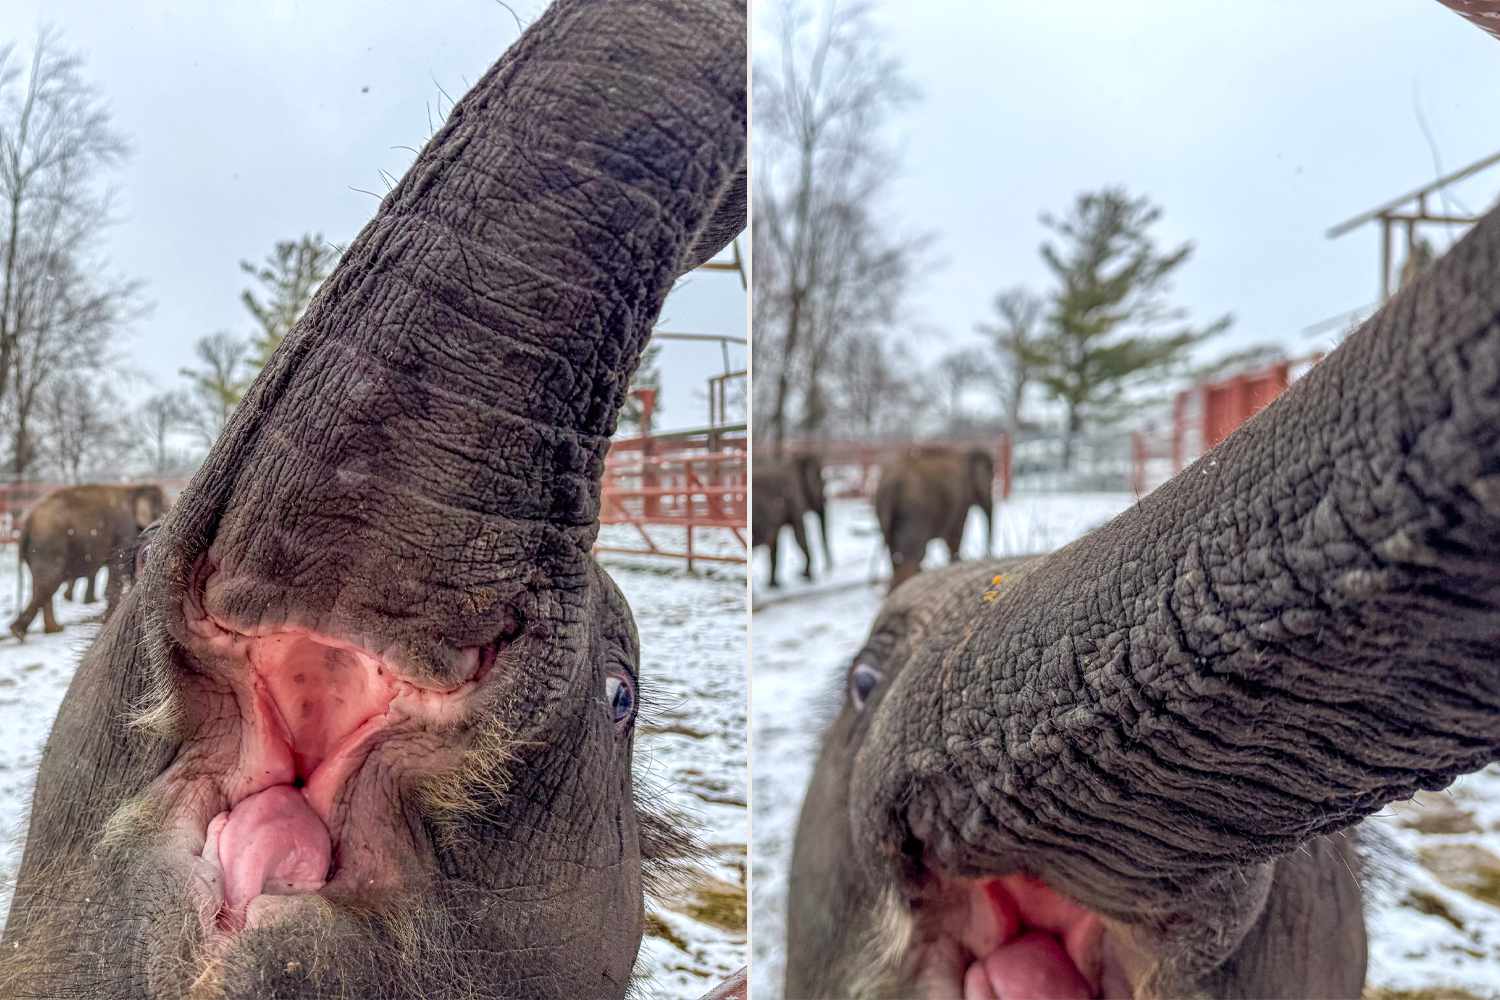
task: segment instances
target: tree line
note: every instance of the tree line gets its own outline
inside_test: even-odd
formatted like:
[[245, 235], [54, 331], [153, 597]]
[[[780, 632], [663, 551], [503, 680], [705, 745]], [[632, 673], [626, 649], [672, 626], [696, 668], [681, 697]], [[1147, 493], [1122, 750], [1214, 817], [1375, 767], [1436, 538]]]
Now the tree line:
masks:
[[[889, 185], [900, 169], [892, 127], [918, 98], [886, 44], [869, 4], [821, 4], [808, 0], [782, 0], [769, 17], [772, 55], [755, 66], [754, 385], [757, 440], [775, 451], [791, 439], [848, 437], [874, 439], [1024, 429], [1030, 412], [1044, 411], [1063, 436], [1068, 464], [1078, 435], [1136, 410], [1144, 397], [1173, 377], [1202, 373], [1192, 367], [1197, 348], [1230, 327], [1231, 316], [1197, 324], [1171, 299], [1171, 281], [1194, 252], [1192, 242], [1164, 247], [1154, 235], [1163, 208], [1116, 185], [1079, 194], [1061, 213], [1040, 216], [1048, 235], [1038, 251], [1051, 281], [1043, 288], [1016, 286], [1000, 290], [968, 343], [930, 358], [913, 354], [906, 301], [930, 263], [931, 236], [900, 231]], [[1278, 354], [1274, 346], [1260, 345], [1231, 359], [1236, 362]], [[947, 330], [939, 335], [951, 344], [960, 340]]]
[[[143, 281], [115, 273], [103, 250], [104, 235], [116, 221], [109, 179], [131, 153], [128, 140], [115, 128], [103, 98], [85, 76], [81, 56], [66, 49], [56, 31], [43, 30], [28, 55], [15, 44], [0, 47], [0, 261], [0, 474], [12, 480], [50, 478], [73, 482], [101, 473], [180, 474], [192, 468], [228, 418], [243, 391], [300, 315], [336, 261], [339, 252], [317, 233], [278, 243], [261, 263], [239, 262], [250, 283], [240, 297], [254, 332], [243, 338], [221, 330], [197, 340], [182, 386], [154, 391], [127, 368], [120, 346], [129, 329], [149, 313]], [[198, 440], [199, 450], [183, 444], [184, 438]]]

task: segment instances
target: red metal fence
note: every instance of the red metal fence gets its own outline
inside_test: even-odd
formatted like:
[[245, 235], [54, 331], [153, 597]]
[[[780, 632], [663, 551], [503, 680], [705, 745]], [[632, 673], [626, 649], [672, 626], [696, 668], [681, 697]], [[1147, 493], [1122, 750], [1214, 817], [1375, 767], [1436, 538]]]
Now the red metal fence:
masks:
[[599, 544], [595, 551], [683, 558], [691, 570], [695, 561], [743, 564], [746, 560], [746, 535], [748, 523], [747, 441], [744, 424], [615, 439], [606, 461], [600, 521], [606, 525], [630, 525], [639, 540], [639, 545]]

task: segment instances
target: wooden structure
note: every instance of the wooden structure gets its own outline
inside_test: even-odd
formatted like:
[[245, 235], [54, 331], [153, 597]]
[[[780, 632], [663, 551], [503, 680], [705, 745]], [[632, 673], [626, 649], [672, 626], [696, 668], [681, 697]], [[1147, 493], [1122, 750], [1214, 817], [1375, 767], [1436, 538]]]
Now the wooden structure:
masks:
[[1478, 161], [1386, 202], [1329, 229], [1327, 235], [1329, 239], [1337, 238], [1369, 222], [1379, 222], [1381, 227], [1380, 303], [1386, 301], [1392, 293], [1392, 267], [1393, 233], [1399, 226], [1403, 232], [1409, 258], [1417, 248], [1418, 226], [1424, 224], [1454, 224], [1469, 225], [1477, 221], [1477, 217], [1437, 214], [1428, 210], [1429, 198], [1442, 189], [1500, 163], [1500, 151]]

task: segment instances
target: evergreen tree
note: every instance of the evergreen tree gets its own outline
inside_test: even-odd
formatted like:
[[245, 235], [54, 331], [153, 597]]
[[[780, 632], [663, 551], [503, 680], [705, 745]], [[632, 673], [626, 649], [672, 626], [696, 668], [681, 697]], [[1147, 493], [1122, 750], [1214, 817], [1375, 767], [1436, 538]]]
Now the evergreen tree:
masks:
[[278, 242], [260, 265], [241, 260], [240, 269], [253, 277], [262, 289], [259, 295], [253, 288], [242, 291], [241, 301], [254, 318], [260, 330], [251, 338], [252, 363], [256, 370], [262, 368], [310, 303], [319, 285], [331, 274], [340, 252], [325, 242], [321, 233], [304, 234], [299, 240]]
[[1225, 316], [1202, 328], [1187, 324], [1185, 311], [1168, 305], [1169, 278], [1192, 254], [1191, 242], [1168, 251], [1159, 250], [1149, 232], [1163, 213], [1145, 197], [1132, 198], [1122, 189], [1110, 188], [1080, 195], [1066, 218], [1043, 215], [1042, 221], [1057, 237], [1040, 248], [1043, 259], [1057, 280], [1042, 335], [1026, 351], [1027, 360], [1036, 366], [1036, 383], [1067, 408], [1064, 467], [1071, 467], [1076, 437], [1088, 421], [1107, 420], [1130, 389], [1185, 364], [1193, 347], [1228, 328], [1232, 317]]
[[[643, 352], [631, 384], [630, 389], [650, 388], [658, 390], [655, 406], [653, 410], [653, 421], [662, 414], [662, 401], [660, 393], [661, 378], [658, 363], [661, 347], [661, 343], [650, 343]], [[640, 433], [643, 410], [641, 401], [637, 396], [629, 395], [620, 411], [617, 426], [619, 432]]]

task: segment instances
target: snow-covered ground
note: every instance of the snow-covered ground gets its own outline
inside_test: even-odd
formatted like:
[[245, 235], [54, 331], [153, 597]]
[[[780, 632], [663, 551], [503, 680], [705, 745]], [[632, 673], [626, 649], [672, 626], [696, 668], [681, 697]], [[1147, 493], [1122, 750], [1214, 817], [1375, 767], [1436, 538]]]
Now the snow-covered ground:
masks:
[[[681, 898], [651, 902], [638, 970], [644, 997], [698, 998], [746, 962], [747, 802], [745, 676], [746, 613], [743, 566], [721, 567], [708, 574], [690, 575], [666, 559], [657, 566], [616, 564], [606, 555], [604, 564], [631, 602], [642, 645], [642, 710], [637, 743], [638, 777], [656, 800], [689, 816], [698, 836], [710, 850], [705, 879], [689, 885]], [[80, 654], [98, 628], [91, 621], [103, 608], [57, 601], [63, 633], [44, 637], [37, 622], [24, 645], [7, 636], [0, 643], [0, 832], [8, 849], [0, 854], [0, 886], [13, 881], [36, 762]], [[14, 592], [0, 596], [0, 627], [14, 616]], [[14, 565], [14, 548], [0, 546], [0, 567]]]
[[[755, 553], [752, 634], [753, 830], [752, 997], [763, 1000], [781, 997], [787, 872], [798, 813], [823, 727], [840, 702], [846, 665], [862, 643], [883, 596], [883, 586], [869, 582], [889, 572], [872, 509], [863, 501], [840, 501], [830, 511], [835, 564], [829, 573], [815, 555], [813, 583], [800, 580], [801, 557], [787, 531], [781, 539], [783, 567], [791, 567], [779, 592], [767, 589], [768, 562], [764, 551]], [[1392, 847], [1384, 865], [1364, 877], [1370, 912], [1369, 998], [1383, 1000], [1460, 1000], [1500, 997], [1500, 766], [1459, 781], [1446, 792], [1393, 806], [1374, 821]], [[1133, 501], [1127, 494], [1019, 495], [999, 508], [996, 555], [1026, 554], [1054, 549], [1109, 519]], [[971, 511], [962, 552], [968, 557], [983, 553], [982, 517]], [[942, 544], [930, 545], [927, 566], [944, 562]]]

